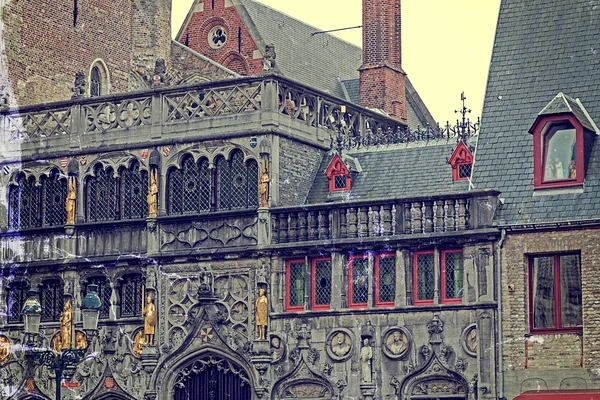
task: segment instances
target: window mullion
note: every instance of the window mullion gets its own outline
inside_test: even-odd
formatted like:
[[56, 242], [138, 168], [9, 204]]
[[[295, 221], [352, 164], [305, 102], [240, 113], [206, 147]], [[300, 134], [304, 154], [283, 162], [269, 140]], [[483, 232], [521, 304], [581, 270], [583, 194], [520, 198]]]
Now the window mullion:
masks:
[[562, 328], [561, 313], [561, 293], [560, 288], [561, 284], [560, 279], [560, 255], [555, 255], [554, 258], [554, 300], [555, 322], [555, 328]]

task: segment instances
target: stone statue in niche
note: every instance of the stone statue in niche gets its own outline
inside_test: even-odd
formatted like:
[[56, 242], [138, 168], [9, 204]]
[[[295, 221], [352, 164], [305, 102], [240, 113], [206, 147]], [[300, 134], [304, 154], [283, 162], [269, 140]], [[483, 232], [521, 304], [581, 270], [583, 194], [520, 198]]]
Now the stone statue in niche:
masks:
[[157, 321], [157, 317], [156, 308], [153, 303], [153, 299], [151, 295], [148, 295], [146, 299], [146, 303], [143, 310], [144, 322], [144, 334], [145, 338], [144, 345], [153, 345], [155, 332], [155, 328]]
[[473, 328], [473, 329], [469, 330], [465, 337], [465, 345], [468, 350], [473, 353], [477, 353], [477, 330]]
[[258, 190], [260, 195], [260, 200], [259, 207], [269, 207], [269, 181], [270, 181], [267, 169], [265, 167], [260, 178]]
[[86, 88], [86, 82], [85, 75], [83, 72], [79, 71], [80, 72], [76, 72], [74, 84], [74, 86], [72, 90], [73, 92], [72, 99], [77, 99], [82, 98], [85, 96]]
[[199, 276], [199, 282], [198, 295], [200, 296], [211, 295], [213, 292], [213, 283], [214, 279], [211, 273], [205, 270], [201, 270]]
[[274, 44], [270, 43], [265, 46], [265, 52], [263, 60], [263, 71], [271, 71], [275, 69], [276, 64], [275, 59], [276, 57], [275, 48]]
[[350, 352], [351, 348], [351, 339], [346, 333], [339, 331], [334, 337], [331, 344], [331, 349], [334, 354], [339, 357], [344, 357]]
[[258, 336], [257, 340], [265, 340], [265, 335], [266, 327], [268, 324], [268, 300], [265, 293], [265, 289], [261, 288], [259, 291], [259, 295], [257, 299], [255, 304], [256, 320], [256, 324], [258, 328]]
[[367, 383], [372, 382], [372, 375], [371, 364], [373, 356], [372, 349], [370, 345], [369, 339], [365, 338], [363, 342], [363, 346], [360, 352], [360, 361], [362, 377], [362, 382]]
[[152, 218], [156, 218], [158, 215], [157, 211], [158, 193], [158, 171], [156, 168], [152, 168], [150, 172], [150, 184], [148, 188], [147, 200], [148, 206], [148, 217]]
[[68, 178], [68, 189], [65, 207], [67, 216], [66, 221], [66, 225], [75, 225], [75, 220], [76, 198], [77, 198], [76, 191], [76, 179], [73, 175]]
[[155, 62], [154, 74], [153, 75], [152, 86], [157, 87], [168, 83], [166, 72], [166, 67], [165, 60], [159, 57]]
[[271, 346], [272, 362], [275, 363], [281, 361], [283, 357], [285, 352], [285, 348], [280, 337], [276, 336], [271, 336], [271, 340], [270, 344]]

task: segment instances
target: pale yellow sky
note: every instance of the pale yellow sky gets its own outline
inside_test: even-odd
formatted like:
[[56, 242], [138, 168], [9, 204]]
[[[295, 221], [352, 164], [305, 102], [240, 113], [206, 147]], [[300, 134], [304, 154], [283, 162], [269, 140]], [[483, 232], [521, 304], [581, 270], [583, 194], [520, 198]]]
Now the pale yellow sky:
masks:
[[[403, 67], [423, 100], [436, 120], [444, 124], [446, 120], [455, 121], [458, 116], [453, 112], [461, 107], [460, 94], [465, 91], [467, 107], [471, 108], [475, 120], [481, 113], [500, 0], [402, 0], [402, 17]], [[315, 27], [325, 30], [361, 25], [362, 0], [256, 0]], [[173, 35], [177, 33], [194, 0], [173, 0]], [[336, 34], [340, 37], [359, 46], [361, 45], [361, 28]]]

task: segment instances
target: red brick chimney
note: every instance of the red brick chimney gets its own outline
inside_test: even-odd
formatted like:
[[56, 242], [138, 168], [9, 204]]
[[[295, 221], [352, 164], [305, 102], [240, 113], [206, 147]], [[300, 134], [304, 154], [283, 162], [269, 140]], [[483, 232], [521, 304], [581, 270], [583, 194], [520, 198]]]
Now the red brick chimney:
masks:
[[365, 107], [382, 109], [392, 117], [407, 123], [405, 85], [405, 74], [401, 66], [401, 0], [363, 0], [363, 65], [359, 68], [360, 74], [360, 84], [359, 95], [360, 105]]

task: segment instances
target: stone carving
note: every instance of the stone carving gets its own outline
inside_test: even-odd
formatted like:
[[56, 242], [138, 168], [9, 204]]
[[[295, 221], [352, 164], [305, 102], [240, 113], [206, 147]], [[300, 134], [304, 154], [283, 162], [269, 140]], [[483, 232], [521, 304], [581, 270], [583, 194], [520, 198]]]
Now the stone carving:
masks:
[[286, 376], [276, 384], [273, 390], [273, 399], [302, 398], [318, 399], [319, 398], [331, 399], [334, 394], [334, 389], [328, 380], [316, 373], [312, 371], [302, 358], [294, 369]]
[[257, 283], [261, 283], [266, 284], [267, 280], [268, 272], [266, 264], [263, 261], [258, 267], [256, 271], [256, 277]]
[[323, 365], [323, 373], [327, 376], [331, 376], [333, 368], [333, 365], [327, 362]]
[[9, 107], [9, 88], [5, 86], [2, 86], [2, 88], [0, 91], [0, 111], [6, 111]]
[[469, 400], [477, 400], [478, 398], [478, 374], [474, 374], [474, 375], [470, 382], [469, 383]]
[[271, 44], [266, 44], [265, 48], [265, 52], [263, 60], [263, 71], [271, 71], [275, 69], [276, 65], [276, 60], [275, 62], [276, 57], [275, 48], [274, 44], [269, 43]]
[[110, 129], [129, 128], [136, 126], [147, 125], [151, 124], [152, 106], [152, 101], [151, 97], [144, 97], [135, 99], [126, 99], [113, 102], [104, 102], [96, 104], [87, 104], [83, 106], [85, 120], [87, 124], [86, 128], [87, 132], [105, 132]]
[[462, 357], [458, 357], [456, 362], [455, 369], [456, 371], [460, 373], [464, 373], [468, 367], [468, 362]]
[[11, 343], [9, 338], [1, 334], [0, 339], [0, 364], [4, 364], [9, 359], [11, 351]]
[[68, 190], [67, 194], [65, 207], [67, 216], [66, 221], [66, 225], [74, 225], [75, 223], [76, 197], [77, 199], [76, 188], [76, 179], [73, 175], [68, 178]]
[[146, 296], [146, 303], [143, 310], [144, 322], [144, 333], [145, 339], [144, 344], [152, 346], [154, 343], [155, 327], [157, 323], [157, 317], [156, 308], [153, 302], [153, 299], [151, 295]]
[[60, 317], [60, 332], [54, 337], [53, 342], [53, 351], [58, 353], [62, 351], [63, 349], [67, 349], [71, 347], [71, 342], [72, 336], [71, 332], [72, 312], [71, 298], [68, 298], [65, 302], [63, 307], [63, 311]]
[[421, 355], [423, 362], [425, 362], [429, 359], [431, 354], [431, 350], [429, 346], [423, 344], [419, 350], [419, 354]]
[[198, 279], [198, 299], [214, 299], [214, 274], [207, 270], [203, 269], [199, 272]]
[[258, 190], [260, 196], [260, 200], [259, 207], [269, 207], [269, 181], [270, 181], [268, 172], [266, 166], [263, 171], [259, 181]]
[[349, 331], [342, 329], [340, 330], [334, 330], [328, 335], [326, 349], [329, 356], [331, 358], [335, 361], [345, 361], [351, 356], [353, 348], [353, 344], [352, 337]]
[[0, 393], [0, 398], [7, 399], [16, 398], [18, 393], [17, 391], [23, 389], [19, 384], [23, 381], [24, 375], [24, 370], [22, 366], [17, 362], [8, 362], [0, 368], [0, 387], [4, 389]]
[[319, 351], [313, 348], [310, 348], [308, 351], [307, 359], [310, 364], [315, 365], [318, 361], [320, 356]]
[[279, 336], [271, 335], [270, 338], [270, 347], [272, 358], [272, 363], [277, 363], [281, 361], [285, 355], [285, 345]]
[[155, 61], [154, 76], [153, 74], [152, 86], [156, 87], [168, 84], [168, 79], [166, 73], [166, 67], [164, 59], [159, 58]]
[[410, 347], [410, 337], [408, 333], [405, 329], [399, 328], [390, 328], [383, 336], [383, 343], [382, 350], [386, 356], [392, 359], [400, 359], [404, 357], [408, 354]]
[[467, 354], [475, 358], [477, 354], [477, 333], [476, 324], [471, 324], [464, 329], [461, 335], [461, 343], [464, 350]]
[[211, 248], [241, 245], [257, 245], [258, 229], [257, 224], [259, 220], [255, 217], [247, 217], [228, 221], [218, 220], [208, 220], [201, 222], [186, 222], [167, 224], [161, 224], [161, 250], [165, 251], [180, 250], [194, 248]]
[[148, 206], [148, 218], [156, 218], [158, 215], [157, 211], [158, 195], [158, 172], [157, 168], [152, 168], [150, 171], [150, 184], [148, 188], [147, 200]]
[[85, 75], [83, 72], [79, 71], [77, 73], [76, 71], [74, 85], [72, 89], [73, 95], [72, 94], [72, 99], [79, 99], [85, 97], [86, 89], [86, 82]]
[[430, 343], [434, 344], [438, 344], [442, 342], [442, 335], [444, 326], [443, 322], [439, 318], [439, 314], [434, 313], [433, 319], [427, 323], [427, 329], [430, 335]]
[[361, 336], [364, 338], [373, 338], [375, 334], [375, 330], [370, 321], [371, 320], [367, 321], [365, 325], [361, 327]]
[[363, 342], [363, 346], [360, 352], [360, 362], [361, 368], [362, 382], [368, 383], [372, 382], [372, 371], [371, 364], [373, 356], [373, 352], [369, 342], [369, 338], [365, 338]]
[[268, 324], [268, 300], [265, 293], [265, 289], [261, 288], [259, 291], [259, 295], [257, 299], [255, 304], [256, 308], [255, 310], [256, 314], [256, 324], [258, 328], [258, 336], [257, 340], [265, 340], [265, 334], [266, 328]]
[[307, 324], [303, 323], [300, 328], [293, 333], [294, 338], [298, 341], [298, 349], [304, 349], [309, 348], [308, 342], [311, 338], [311, 336], [312, 336]]

